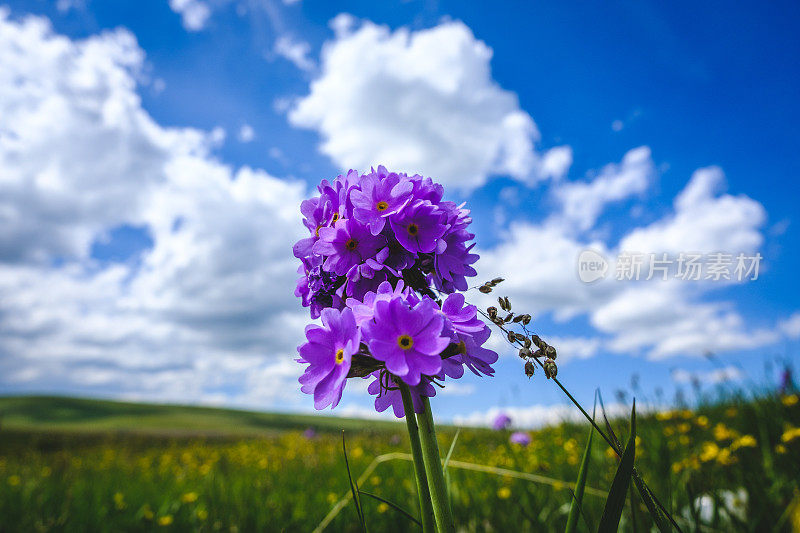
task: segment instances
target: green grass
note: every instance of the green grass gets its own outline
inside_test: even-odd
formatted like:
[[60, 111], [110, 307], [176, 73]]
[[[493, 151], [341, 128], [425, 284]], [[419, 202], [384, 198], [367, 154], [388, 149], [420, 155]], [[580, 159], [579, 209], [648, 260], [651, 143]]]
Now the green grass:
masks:
[[[348, 457], [354, 478], [362, 478], [360, 487], [419, 516], [412, 464], [405, 458], [410, 450], [404, 424], [325, 417], [50, 397], [0, 398], [0, 531], [312, 531], [350, 491], [342, 452], [341, 429], [346, 429]], [[636, 421], [636, 468], [686, 531], [789, 531], [800, 526], [800, 404], [796, 396], [730, 397], [697, 409], [651, 415], [643, 408]], [[526, 448], [508, 444], [509, 433], [474, 428], [461, 430], [447, 467], [453, 516], [459, 531], [564, 531], [581, 460], [588, 437], [588, 424], [564, 424], [531, 432], [532, 444]], [[597, 434], [592, 443], [577, 531], [595, 531], [619, 462]], [[363, 497], [364, 517], [371, 531], [418, 530], [385, 503]], [[352, 502], [332, 518], [327, 531], [360, 531]], [[642, 502], [636, 498], [637, 531], [649, 531], [653, 524]], [[440, 427], [439, 450], [449, 450], [456, 428]], [[628, 440], [628, 420], [611, 420], [621, 442]], [[622, 513], [621, 531], [633, 531], [630, 499]], [[690, 504], [702, 498], [717, 510], [710, 513]], [[312, 426], [319, 433], [307, 439], [302, 432]], [[376, 456], [388, 459], [372, 464]]]
[[[231, 409], [177, 405], [150, 404], [52, 396], [28, 396], [0, 397], [0, 428], [34, 431], [46, 431], [91, 432], [106, 431], [188, 435], [254, 436], [268, 432], [303, 429], [311, 427], [324, 431], [356, 430], [363, 427], [365, 421], [358, 419], [313, 415], [270, 413]], [[370, 421], [370, 426], [379, 429], [396, 429], [399, 424], [385, 421]]]

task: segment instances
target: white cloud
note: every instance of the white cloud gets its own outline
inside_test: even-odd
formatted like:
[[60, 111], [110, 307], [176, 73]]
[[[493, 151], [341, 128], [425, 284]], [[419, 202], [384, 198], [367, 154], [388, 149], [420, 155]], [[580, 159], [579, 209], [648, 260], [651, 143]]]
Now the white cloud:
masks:
[[739, 381], [743, 379], [744, 375], [741, 369], [731, 366], [725, 367], [703, 372], [692, 372], [682, 369], [677, 369], [672, 372], [672, 378], [676, 383], [683, 384], [688, 384], [696, 381], [703, 385], [715, 385], [732, 381]]
[[286, 35], [277, 38], [274, 48], [275, 53], [293, 63], [298, 68], [305, 71], [312, 71], [315, 67], [315, 62], [309, 58], [311, 49], [310, 44], [304, 41], [297, 41]]
[[320, 75], [311, 84], [310, 93], [296, 102], [288, 116], [291, 125], [318, 130], [322, 138], [320, 150], [343, 168], [365, 168], [382, 163], [394, 169], [436, 177], [447, 186], [471, 189], [481, 185], [492, 175], [505, 174], [530, 184], [545, 178], [563, 176], [571, 163], [571, 150], [567, 147], [558, 147], [542, 154], [533, 148], [541, 137], [532, 118], [520, 108], [516, 95], [499, 87], [491, 76], [490, 63], [492, 50], [460, 22], [445, 22], [431, 29], [416, 31], [401, 28], [393, 32], [389, 28], [366, 21], [355, 31], [353, 16], [340, 15], [331, 22], [337, 37], [323, 46]]
[[[302, 232], [297, 210], [306, 186], [277, 179], [258, 169], [231, 169], [211, 157], [210, 148], [224, 140], [224, 129], [210, 132], [161, 127], [142, 109], [134, 80], [145, 58], [132, 35], [120, 29], [76, 42], [53, 33], [45, 19], [30, 17], [16, 23], [0, 8], [0, 117], [0, 292], [4, 301], [0, 322], [0, 386], [5, 390], [77, 391], [180, 402], [221, 400], [238, 405], [287, 407], [300, 400], [295, 379], [302, 369], [291, 359], [307, 319], [292, 295], [297, 266], [288, 250]], [[112, 229], [123, 224], [145, 228], [154, 244], [133, 260], [121, 263], [99, 261], [91, 256], [92, 242], [108, 239]]]
[[796, 339], [800, 338], [800, 312], [795, 312], [789, 317], [785, 320], [779, 323], [779, 328], [783, 333], [783, 334], [792, 339]]
[[563, 216], [582, 231], [592, 227], [606, 205], [643, 193], [654, 179], [655, 171], [649, 147], [643, 146], [626, 152], [620, 164], [610, 164], [605, 166], [597, 177], [587, 182], [571, 182], [562, 184], [555, 189], [554, 193], [562, 205]]
[[201, 0], [169, 0], [169, 5], [172, 11], [181, 15], [182, 23], [184, 28], [189, 31], [200, 31], [205, 27], [211, 14], [211, 10], [207, 3]]
[[[591, 284], [582, 283], [577, 276], [577, 258], [581, 251], [591, 248], [610, 260], [623, 250], [650, 253], [692, 251], [711, 253], [722, 250], [731, 253], [756, 251], [763, 239], [760, 229], [765, 219], [764, 207], [748, 197], [719, 194], [724, 187], [724, 175], [717, 168], [699, 169], [674, 201], [674, 211], [647, 226], [631, 229], [613, 249], [601, 241], [579, 238], [580, 230], [590, 230], [606, 202], [624, 197], [632, 191], [642, 191], [651, 182], [652, 166], [648, 149], [640, 148], [628, 153], [621, 165], [605, 167], [594, 181], [577, 185], [571, 183], [555, 186], [565, 206], [540, 224], [513, 222], [494, 249], [481, 251], [478, 279], [490, 279], [498, 274], [506, 278], [502, 290], [511, 297], [518, 312], [551, 313], [558, 321], [585, 315], [609, 350], [621, 353], [643, 353], [653, 358], [744, 350], [773, 344], [793, 329], [794, 319], [769, 327], [751, 327], [732, 302], [711, 302], [706, 299], [715, 283], [676, 280], [641, 282], [615, 280], [613, 261], [607, 278]], [[574, 345], [567, 338], [565, 354], [572, 350], [587, 357], [596, 352], [595, 344]], [[475, 296], [476, 304], [491, 305], [492, 296]]]
[[243, 124], [238, 133], [238, 138], [240, 142], [245, 143], [249, 143], [255, 139], [255, 131], [251, 125], [247, 124]]
[[709, 167], [695, 171], [687, 185], [674, 201], [674, 214], [645, 227], [634, 230], [624, 238], [620, 246], [623, 250], [646, 253], [715, 252], [721, 251], [731, 254], [755, 251], [764, 242], [760, 230], [766, 219], [766, 213], [760, 203], [744, 195], [736, 196], [718, 193], [725, 188], [725, 176], [719, 167]]

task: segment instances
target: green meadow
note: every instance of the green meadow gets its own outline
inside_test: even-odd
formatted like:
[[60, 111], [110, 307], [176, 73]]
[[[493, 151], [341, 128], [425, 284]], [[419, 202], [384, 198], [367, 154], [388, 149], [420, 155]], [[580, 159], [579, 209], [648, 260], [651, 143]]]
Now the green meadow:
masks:
[[[326, 531], [360, 531], [350, 493], [342, 446], [343, 429], [351, 472], [363, 491], [362, 504], [369, 531], [419, 531], [419, 527], [395, 507], [419, 514], [405, 424], [328, 417], [50, 397], [0, 397], [0, 531], [312, 531], [323, 525]], [[637, 415], [635, 467], [683, 531], [800, 531], [800, 403], [796, 394], [731, 397], [697, 408]], [[566, 423], [529, 432], [533, 441], [526, 447], [509, 443], [509, 432], [439, 426], [439, 444], [443, 455], [452, 450], [446, 466], [452, 507], [458, 531], [564, 531], [577, 475], [589, 436], [589, 425]], [[596, 531], [618, 463], [616, 455], [595, 432], [587, 465], [587, 480], [577, 530]], [[632, 490], [619, 527], [625, 531], [650, 531], [654, 526], [638, 494]], [[628, 419], [609, 421], [618, 439], [624, 443], [628, 436]]]

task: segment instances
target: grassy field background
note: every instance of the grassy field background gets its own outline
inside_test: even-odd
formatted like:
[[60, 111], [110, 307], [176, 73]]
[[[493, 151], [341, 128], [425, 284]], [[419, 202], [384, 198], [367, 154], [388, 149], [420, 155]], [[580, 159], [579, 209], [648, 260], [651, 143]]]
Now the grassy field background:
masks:
[[[405, 424], [326, 417], [276, 414], [209, 408], [142, 404], [55, 397], [0, 397], [0, 531], [140, 531], [163, 530], [237, 531], [313, 531], [337, 505], [342, 509], [328, 522], [327, 531], [359, 531], [352, 504], [342, 506], [349, 491], [342, 450], [342, 429], [346, 436], [350, 464], [363, 489], [400, 505], [414, 515], [418, 513]], [[800, 403], [796, 394], [747, 396], [742, 394], [711, 401], [694, 410], [682, 409], [639, 416], [637, 424], [637, 469], [686, 531], [800, 531]], [[563, 531], [580, 460], [588, 438], [588, 424], [564, 424], [529, 432], [533, 441], [527, 448], [509, 443], [509, 432], [462, 428], [455, 445], [448, 474], [453, 508], [459, 531]], [[617, 464], [616, 456], [600, 438], [593, 439], [587, 493], [579, 526], [580, 531], [595, 531]], [[371, 531], [417, 531], [417, 527], [384, 503], [364, 497], [365, 514]], [[638, 496], [627, 504], [621, 527], [624, 531], [648, 531], [652, 525]], [[457, 428], [442, 426], [439, 432], [441, 453], [447, 453]], [[611, 421], [621, 441], [627, 438], [627, 420]]]

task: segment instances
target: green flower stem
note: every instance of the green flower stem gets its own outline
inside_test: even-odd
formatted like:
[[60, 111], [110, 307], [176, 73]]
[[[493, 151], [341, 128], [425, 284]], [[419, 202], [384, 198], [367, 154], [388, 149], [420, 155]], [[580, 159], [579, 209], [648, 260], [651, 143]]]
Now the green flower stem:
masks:
[[445, 483], [432, 414], [428, 398], [422, 395], [423, 412], [417, 415], [417, 420], [419, 424], [422, 450], [428, 480], [435, 519], [438, 533], [454, 533], [455, 529]]
[[435, 528], [434, 513], [431, 501], [418, 428], [414, 413], [413, 403], [410, 392], [407, 385], [401, 381], [398, 385], [402, 396], [403, 404], [406, 415], [406, 420], [410, 439], [420, 505], [421, 520], [423, 527], [423, 533], [435, 533]]

